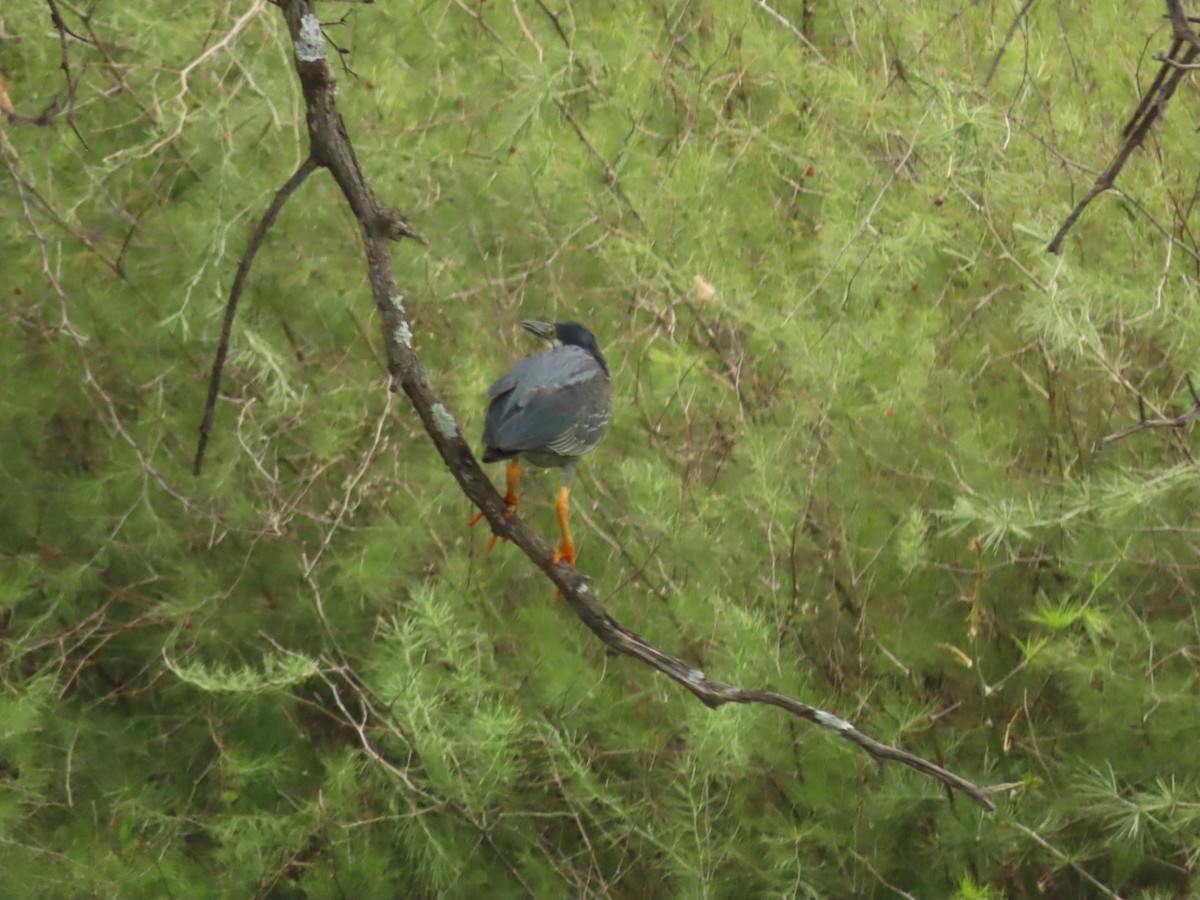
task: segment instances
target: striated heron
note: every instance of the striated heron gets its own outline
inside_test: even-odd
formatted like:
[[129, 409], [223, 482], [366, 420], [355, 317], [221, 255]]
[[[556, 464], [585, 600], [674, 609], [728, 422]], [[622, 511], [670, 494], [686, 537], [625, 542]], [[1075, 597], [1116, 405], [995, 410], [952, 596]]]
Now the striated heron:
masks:
[[[576, 554], [568, 523], [570, 484], [579, 459], [595, 448], [604, 436], [611, 413], [612, 389], [607, 365], [594, 335], [584, 326], [572, 321], [553, 323], [522, 320], [521, 327], [552, 344], [549, 349], [524, 357], [488, 389], [489, 405], [483, 429], [483, 463], [510, 460], [507, 473], [506, 518], [514, 514], [518, 507], [517, 486], [522, 458], [535, 465], [563, 469], [563, 479], [555, 506], [562, 539], [551, 560], [552, 566], [564, 560], [574, 566]], [[482, 511], [469, 522], [474, 526], [482, 517]], [[490, 552], [497, 538], [494, 534], [487, 545]]]

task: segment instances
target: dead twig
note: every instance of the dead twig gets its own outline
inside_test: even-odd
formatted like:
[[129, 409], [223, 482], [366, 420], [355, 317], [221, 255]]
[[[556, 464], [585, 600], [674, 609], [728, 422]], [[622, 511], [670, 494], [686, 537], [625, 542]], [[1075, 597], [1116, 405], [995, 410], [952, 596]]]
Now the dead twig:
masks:
[[[65, 104], [65, 119], [85, 150], [91, 149], [76, 125], [74, 117], [79, 80], [72, 72], [68, 42], [72, 39], [87, 43], [87, 39], [80, 36], [69, 28], [61, 14], [56, 0], [47, 0], [52, 21], [58, 33], [60, 46], [60, 67], [63, 71], [66, 82], [67, 94]], [[53, 117], [53, 104], [43, 115], [49, 114], [47, 120]]]
[[1200, 420], [1200, 400], [1189, 373], [1186, 377], [1186, 383], [1193, 402], [1193, 409], [1182, 415], [1171, 417], [1148, 418], [1146, 414], [1145, 400], [1142, 396], [1138, 396], [1139, 420], [1136, 424], [1112, 433], [1102, 438], [1100, 442], [1102, 446], [1118, 441], [1138, 432], [1149, 429], [1166, 427], [1177, 428], [1182, 428], [1194, 421]]
[[1122, 131], [1124, 142], [1108, 167], [1100, 174], [1087, 194], [1077, 203], [1047, 246], [1048, 251], [1056, 254], [1060, 251], [1063, 240], [1087, 207], [1096, 197], [1110, 189], [1132, 153], [1143, 142], [1151, 127], [1163, 113], [1170, 99], [1200, 53], [1200, 39], [1190, 25], [1179, 0], [1166, 0], [1168, 15], [1172, 25], [1173, 39], [1169, 52], [1155, 57], [1161, 60], [1161, 67], [1150, 87]]
[[1036, 0], [1026, 0], [1021, 9], [1017, 12], [992, 60], [987, 74], [983, 82], [983, 88], [988, 88], [998, 68], [999, 64], [1021, 23]]
[[279, 190], [259, 221], [239, 262], [225, 310], [221, 335], [211, 372], [204, 414], [199, 429], [199, 437], [193, 467], [193, 475], [199, 476], [202, 470], [205, 453], [213, 423], [222, 373], [226, 361], [233, 323], [246, 279], [254, 259], [271, 227], [287, 201], [318, 166], [312, 155], [306, 158], [283, 186]]

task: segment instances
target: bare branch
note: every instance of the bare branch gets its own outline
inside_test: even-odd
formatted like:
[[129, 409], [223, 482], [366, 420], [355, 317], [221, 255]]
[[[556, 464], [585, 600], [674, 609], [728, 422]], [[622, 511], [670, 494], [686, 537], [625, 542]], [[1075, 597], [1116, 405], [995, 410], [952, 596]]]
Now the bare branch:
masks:
[[1132, 153], [1143, 142], [1151, 127], [1163, 113], [1168, 102], [1200, 53], [1200, 39], [1190, 26], [1182, 10], [1180, 0], [1166, 0], [1168, 15], [1172, 22], [1173, 42], [1169, 52], [1158, 57], [1162, 62], [1160, 70], [1123, 131], [1124, 143], [1110, 164], [1097, 178], [1089, 192], [1077, 203], [1047, 246], [1049, 252], [1057, 254], [1065, 237], [1087, 207], [1096, 197], [1110, 189]]
[[1161, 51], [1155, 54], [1154, 59], [1163, 63], [1167, 66], [1173, 69], [1188, 71], [1193, 71], [1200, 70], [1200, 64], [1195, 63], [1187, 64], [1177, 61], [1161, 53]]
[[[65, 115], [67, 122], [85, 150], [90, 148], [77, 126], [74, 119], [75, 106], [79, 80], [72, 72], [68, 42], [72, 39], [87, 43], [87, 39], [73, 32], [67, 25], [61, 14], [56, 0], [47, 0], [52, 20], [58, 33], [60, 46], [60, 67], [63, 71], [66, 82], [67, 92], [65, 104], [66, 111]], [[46, 121], [53, 118], [54, 104], [42, 114]]]
[[835, 715], [772, 691], [746, 689], [707, 678], [704, 673], [659, 649], [620, 624], [599, 601], [582, 574], [564, 562], [550, 568], [552, 548], [517, 517], [505, 518], [506, 504], [479, 465], [448, 409], [430, 384], [414, 348], [413, 333], [391, 266], [390, 241], [413, 235], [402, 216], [380, 206], [363, 173], [336, 104], [336, 81], [326, 53], [314, 0], [280, 0], [294, 45], [296, 66], [305, 99], [312, 158], [332, 173], [357, 219], [363, 235], [369, 283], [380, 318], [393, 387], [405, 391], [433, 443], [465, 495], [484, 512], [494, 532], [513, 541], [537, 567], [545, 571], [578, 618], [611, 650], [637, 659], [683, 686], [712, 709], [729, 703], [773, 705], [859, 746], [877, 760], [901, 763], [969, 796], [984, 810], [994, 809], [988, 790], [915, 755], [876, 741]]
[[560, 21], [560, 16], [549, 9], [543, 0], [535, 0], [537, 5], [550, 21], [565, 47], [569, 50], [571, 49], [571, 42]]
[[998, 68], [999, 64], [1021, 23], [1031, 8], [1035, 0], [1025, 0], [1025, 2], [1012, 21], [991, 63], [987, 74], [983, 82], [985, 90], [990, 84]]
[[1118, 441], [1138, 432], [1149, 429], [1166, 427], [1177, 428], [1182, 428], [1194, 421], [1200, 420], [1200, 400], [1189, 373], [1186, 377], [1186, 382], [1194, 404], [1193, 409], [1187, 413], [1173, 417], [1162, 417], [1150, 419], [1146, 416], [1145, 399], [1139, 395], [1138, 399], [1139, 409], [1139, 420], [1136, 424], [1110, 434], [1102, 438], [1100, 442], [1102, 446]]
[[286, 202], [318, 166], [311, 154], [300, 165], [290, 178], [278, 191], [257, 225], [239, 262], [225, 310], [220, 340], [212, 367], [205, 410], [199, 429], [199, 437], [193, 467], [193, 474], [198, 477], [201, 473], [206, 449], [213, 422], [223, 369], [226, 361], [233, 323], [246, 279], [254, 259], [266, 236]]

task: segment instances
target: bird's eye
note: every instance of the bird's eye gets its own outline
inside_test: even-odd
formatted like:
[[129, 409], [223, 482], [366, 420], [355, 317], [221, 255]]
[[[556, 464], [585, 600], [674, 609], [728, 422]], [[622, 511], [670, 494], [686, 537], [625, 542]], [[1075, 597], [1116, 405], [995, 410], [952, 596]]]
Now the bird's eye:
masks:
[[549, 330], [549, 337], [552, 341], [557, 339], [557, 331], [556, 327], [552, 325]]

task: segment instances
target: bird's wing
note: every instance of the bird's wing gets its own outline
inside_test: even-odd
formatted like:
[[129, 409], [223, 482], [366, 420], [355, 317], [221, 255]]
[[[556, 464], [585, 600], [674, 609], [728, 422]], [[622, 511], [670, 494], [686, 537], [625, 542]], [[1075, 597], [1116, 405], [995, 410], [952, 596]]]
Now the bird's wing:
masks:
[[574, 455], [581, 447], [593, 445], [583, 435], [606, 421], [611, 402], [607, 375], [590, 354], [576, 347], [563, 347], [525, 357], [508, 373], [492, 385], [488, 392], [492, 400], [485, 420], [484, 445], [503, 451], [521, 451], [547, 448], [564, 455]]
[[488, 389], [487, 394], [489, 398], [494, 400], [495, 398], [512, 390], [516, 383], [515, 376], [523, 359], [511, 370], [492, 384]]

